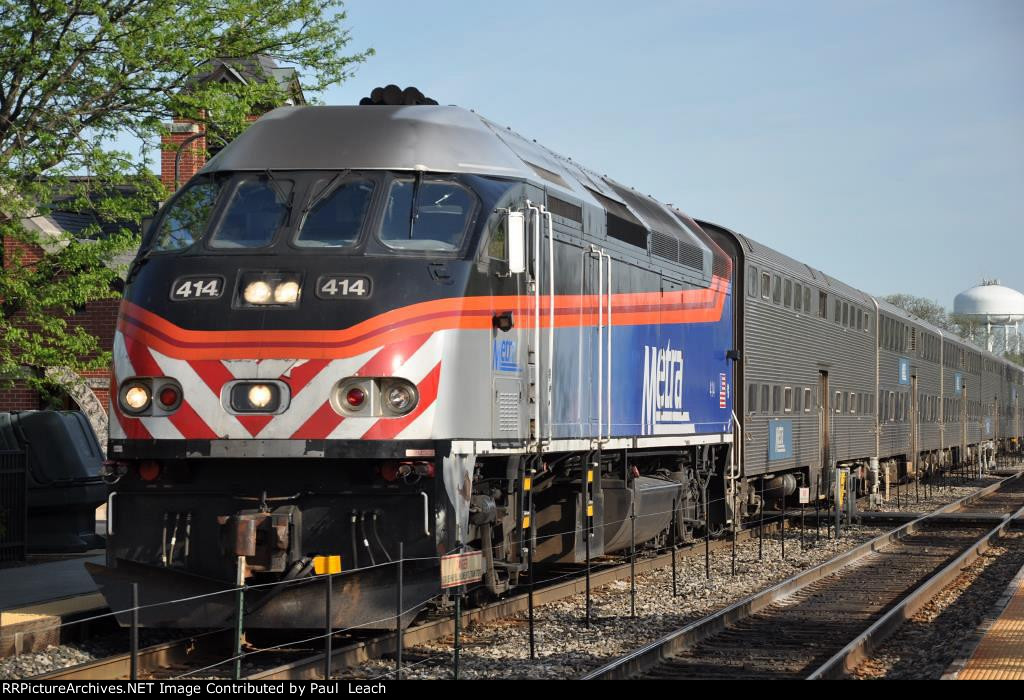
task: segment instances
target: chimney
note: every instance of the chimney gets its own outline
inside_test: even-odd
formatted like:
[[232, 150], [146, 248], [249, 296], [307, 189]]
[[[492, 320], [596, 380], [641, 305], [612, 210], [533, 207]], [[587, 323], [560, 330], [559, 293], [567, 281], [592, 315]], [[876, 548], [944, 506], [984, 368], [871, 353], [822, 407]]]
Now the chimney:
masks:
[[[200, 124], [187, 119], [175, 118], [173, 122], [167, 125], [169, 131], [163, 135], [161, 141], [161, 181], [168, 191], [173, 193], [203, 167], [206, 161], [206, 137]], [[178, 158], [178, 177], [175, 183], [175, 163]]]

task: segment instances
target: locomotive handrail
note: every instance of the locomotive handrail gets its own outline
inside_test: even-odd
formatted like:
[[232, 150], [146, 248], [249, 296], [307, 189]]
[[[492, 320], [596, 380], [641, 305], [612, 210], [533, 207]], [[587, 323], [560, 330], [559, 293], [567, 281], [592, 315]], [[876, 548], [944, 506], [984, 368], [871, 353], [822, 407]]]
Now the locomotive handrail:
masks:
[[608, 266], [606, 282], [607, 306], [607, 382], [608, 390], [606, 394], [607, 408], [607, 412], [606, 429], [607, 437], [610, 441], [612, 434], [612, 365], [613, 367], [612, 343], [612, 256], [606, 253], [602, 253], [607, 259]]
[[547, 395], [547, 430], [548, 444], [553, 438], [553, 382], [554, 348], [555, 310], [555, 269], [553, 220], [551, 212], [542, 206], [541, 211], [546, 219], [549, 249], [549, 318], [548, 341], [548, 357], [546, 391]]
[[526, 207], [530, 212], [535, 213], [536, 217], [531, 216], [534, 234], [534, 262], [532, 278], [534, 289], [534, 341], [533, 345], [534, 367], [534, 436], [539, 445], [541, 441], [541, 416], [539, 396], [537, 394], [537, 385], [541, 369], [540, 362], [540, 266], [541, 259], [540, 252], [540, 226], [541, 210], [527, 198]]
[[597, 415], [598, 419], [596, 435], [599, 445], [603, 440], [604, 374], [603, 370], [604, 360], [604, 306], [603, 302], [604, 292], [604, 270], [603, 261], [604, 251], [591, 244], [590, 254], [598, 258], [598, 292], [597, 296], [598, 318], [598, 360], [597, 365], [598, 373], [597, 390], [598, 388]]

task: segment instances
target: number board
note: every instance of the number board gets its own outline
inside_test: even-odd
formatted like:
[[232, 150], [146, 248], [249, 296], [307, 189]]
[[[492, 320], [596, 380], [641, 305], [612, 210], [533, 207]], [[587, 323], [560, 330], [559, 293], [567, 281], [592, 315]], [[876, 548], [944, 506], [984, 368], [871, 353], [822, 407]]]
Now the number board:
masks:
[[372, 287], [370, 278], [362, 275], [323, 275], [317, 280], [316, 295], [322, 299], [337, 299], [366, 298], [370, 296]]
[[224, 286], [224, 278], [219, 276], [190, 276], [178, 278], [171, 286], [171, 299], [176, 301], [210, 299], [217, 299], [223, 294]]

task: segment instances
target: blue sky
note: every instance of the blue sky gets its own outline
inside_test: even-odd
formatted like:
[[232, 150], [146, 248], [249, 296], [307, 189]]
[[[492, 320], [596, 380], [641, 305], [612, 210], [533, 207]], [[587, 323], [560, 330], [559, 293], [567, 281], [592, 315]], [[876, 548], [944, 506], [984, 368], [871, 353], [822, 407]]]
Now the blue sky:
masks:
[[693, 215], [727, 225], [860, 288], [878, 294], [902, 291], [932, 298], [951, 308], [953, 296], [987, 276], [1024, 290], [1024, 2], [1017, 0], [699, 1], [520, 0], [516, 3], [394, 0], [349, 0], [347, 7], [353, 50], [372, 46], [377, 52], [349, 81], [321, 96], [327, 104], [353, 104], [379, 84], [415, 85], [442, 103], [469, 107], [552, 148]]

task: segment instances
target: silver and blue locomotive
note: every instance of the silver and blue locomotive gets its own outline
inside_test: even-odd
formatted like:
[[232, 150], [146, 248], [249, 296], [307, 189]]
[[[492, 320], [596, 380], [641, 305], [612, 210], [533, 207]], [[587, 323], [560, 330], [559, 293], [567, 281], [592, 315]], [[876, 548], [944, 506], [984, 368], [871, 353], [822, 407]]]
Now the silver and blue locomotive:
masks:
[[[690, 537], [708, 521], [717, 529], [734, 520], [738, 472], [731, 465], [736, 350], [732, 290], [736, 242], [711, 236], [687, 216], [464, 109], [439, 106], [282, 107], [261, 118], [172, 197], [151, 224], [130, 272], [115, 339], [107, 566], [91, 570], [114, 609], [128, 608], [130, 583], [138, 583], [144, 605], [250, 585], [245, 621], [249, 628], [322, 626], [323, 572], [335, 570], [336, 626], [391, 627], [394, 601], [392, 560], [405, 553], [405, 597], [411, 609], [439, 594], [439, 557], [466, 550], [483, 552], [483, 589], [497, 596], [518, 583], [530, 548], [535, 563], [577, 561], [630, 547], [630, 510], [634, 510], [637, 542]], [[234, 597], [213, 595], [186, 603], [143, 608], [143, 624], [188, 627], [221, 624], [234, 614]]]

